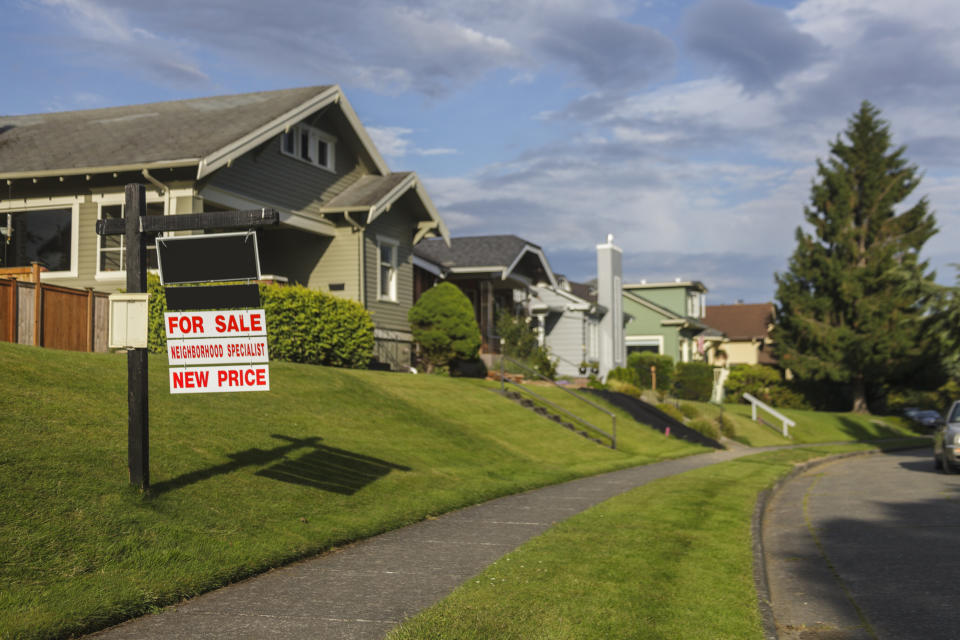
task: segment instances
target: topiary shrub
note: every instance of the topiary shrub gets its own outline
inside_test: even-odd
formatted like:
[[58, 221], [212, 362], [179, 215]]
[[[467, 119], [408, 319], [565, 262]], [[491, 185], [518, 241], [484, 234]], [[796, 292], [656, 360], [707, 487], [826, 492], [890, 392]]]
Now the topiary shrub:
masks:
[[637, 372], [640, 388], [652, 389], [651, 366], [656, 366], [657, 390], [669, 390], [673, 384], [675, 369], [673, 359], [667, 355], [661, 355], [650, 352], [635, 352], [628, 355], [627, 366]]
[[408, 317], [414, 339], [419, 346], [419, 356], [426, 368], [427, 373], [433, 372], [435, 368], [446, 366], [452, 359], [465, 360], [476, 360], [481, 342], [480, 333], [470, 301], [459, 288], [448, 282], [442, 282], [424, 293], [408, 312]]
[[713, 383], [713, 367], [707, 363], [699, 362], [679, 363], [676, 368], [673, 392], [675, 396], [682, 399], [702, 401], [709, 401], [712, 393]]

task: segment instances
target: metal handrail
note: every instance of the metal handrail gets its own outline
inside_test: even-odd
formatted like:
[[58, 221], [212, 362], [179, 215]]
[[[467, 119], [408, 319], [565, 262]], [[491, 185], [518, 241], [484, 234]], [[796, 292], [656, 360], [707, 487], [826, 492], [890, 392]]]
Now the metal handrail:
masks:
[[[563, 387], [534, 369], [512, 358], [501, 355], [500, 362], [500, 380], [501, 392], [505, 392], [505, 384], [513, 385], [555, 409], [563, 413], [610, 440], [612, 449], [616, 449], [616, 418], [615, 414], [593, 402]], [[555, 387], [562, 390], [573, 397], [610, 416], [612, 427], [612, 435], [589, 422], [530, 390], [506, 378], [504, 364], [506, 360], [523, 370], [531, 373], [543, 380], [549, 382]]]

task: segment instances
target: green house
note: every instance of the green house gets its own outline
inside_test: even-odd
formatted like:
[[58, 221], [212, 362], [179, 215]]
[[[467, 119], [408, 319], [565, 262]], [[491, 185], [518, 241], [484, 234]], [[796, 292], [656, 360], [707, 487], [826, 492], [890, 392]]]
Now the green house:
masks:
[[623, 284], [623, 311], [631, 317], [624, 328], [627, 353], [646, 351], [671, 356], [675, 362], [707, 361], [709, 352], [717, 348], [723, 339], [723, 334], [707, 326], [703, 321], [706, 311], [705, 299], [708, 289], [699, 281], [677, 281], [672, 282], [628, 284]]

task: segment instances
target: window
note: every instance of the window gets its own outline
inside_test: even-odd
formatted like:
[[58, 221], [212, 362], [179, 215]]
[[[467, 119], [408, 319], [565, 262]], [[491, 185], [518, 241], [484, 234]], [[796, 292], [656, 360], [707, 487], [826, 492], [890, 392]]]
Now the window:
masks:
[[379, 261], [378, 280], [378, 299], [388, 301], [397, 302], [397, 242], [392, 240], [380, 238], [378, 241], [378, 257]]
[[281, 153], [297, 159], [331, 171], [334, 171], [334, 162], [336, 138], [316, 128], [301, 124], [292, 128], [281, 135]]
[[72, 207], [0, 214], [0, 267], [29, 267], [32, 262], [39, 262], [50, 271], [71, 271], [71, 266], [73, 233], [72, 229], [73, 215]]
[[[121, 235], [100, 235], [99, 244], [98, 273], [120, 273], [125, 271], [125, 236]], [[102, 204], [100, 208], [100, 219], [123, 218], [123, 204]], [[147, 268], [152, 269], [157, 269], [157, 258], [155, 242], [157, 234], [148, 235], [147, 260]], [[164, 215], [164, 202], [148, 202], [146, 209], [146, 215]]]

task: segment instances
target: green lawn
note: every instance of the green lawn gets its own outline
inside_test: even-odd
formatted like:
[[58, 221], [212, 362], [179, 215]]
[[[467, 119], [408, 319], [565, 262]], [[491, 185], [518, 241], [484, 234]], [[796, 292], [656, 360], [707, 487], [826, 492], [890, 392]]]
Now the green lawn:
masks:
[[561, 523], [515, 550], [457, 588], [450, 596], [401, 625], [388, 636], [392, 640], [458, 639], [577, 640], [724, 638], [739, 640], [763, 637], [753, 577], [751, 518], [758, 493], [791, 470], [797, 462], [837, 452], [869, 448], [865, 445], [845, 445], [837, 447], [813, 447], [764, 453], [656, 481], [605, 502]]
[[150, 358], [150, 432], [152, 493], [145, 496], [128, 487], [126, 463], [126, 359], [124, 355], [71, 353], [0, 343], [4, 375], [0, 379], [0, 637], [52, 637], [89, 631], [310, 554], [482, 500], [583, 475], [705, 451], [626, 420], [619, 425], [624, 447], [615, 451], [590, 442], [500, 396], [480, 381], [272, 363], [270, 393], [169, 395], [165, 358]]
[[[892, 438], [917, 435], [903, 418], [898, 416], [877, 416], [846, 413], [821, 412], [811, 410], [777, 409], [782, 413], [796, 422], [796, 427], [788, 429], [791, 435], [790, 442], [798, 444], [828, 442], [834, 442]], [[743, 418], [745, 422], [750, 422], [751, 409], [749, 405], [739, 404], [725, 404], [725, 411]], [[775, 437], [781, 444], [785, 440], [779, 435], [780, 423], [768, 415], [763, 415], [765, 420], [776, 425], [776, 430], [765, 425], [754, 423], [761, 430], [765, 430]], [[747, 432], [743, 442], [758, 447], [760, 441], [768, 442], [769, 436], [761, 436], [759, 431]]]

